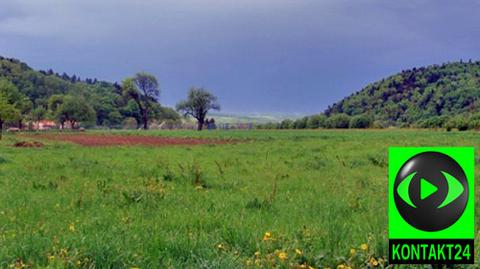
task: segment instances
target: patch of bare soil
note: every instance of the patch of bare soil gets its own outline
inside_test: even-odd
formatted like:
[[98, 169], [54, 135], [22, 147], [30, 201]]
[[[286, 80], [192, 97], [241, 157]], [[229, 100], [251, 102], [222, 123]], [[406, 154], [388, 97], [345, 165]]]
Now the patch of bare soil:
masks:
[[40, 148], [44, 146], [44, 144], [40, 142], [36, 141], [22, 141], [18, 142], [13, 145], [14, 147], [31, 148]]
[[31, 136], [37, 139], [44, 139], [58, 141], [66, 141], [89, 147], [106, 146], [124, 146], [136, 145], [157, 146], [180, 145], [191, 145], [214, 144], [223, 144], [230, 143], [233, 141], [223, 140], [218, 140], [195, 138], [165, 137], [144, 136], [116, 135], [69, 134], [43, 134], [39, 135]]

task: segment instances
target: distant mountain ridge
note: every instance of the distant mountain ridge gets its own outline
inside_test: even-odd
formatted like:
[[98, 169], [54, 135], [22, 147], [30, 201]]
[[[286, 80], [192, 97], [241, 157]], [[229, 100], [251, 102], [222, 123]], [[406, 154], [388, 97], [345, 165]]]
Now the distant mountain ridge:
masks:
[[[252, 123], [257, 124], [276, 123], [288, 118], [292, 118], [291, 114], [265, 113], [226, 113], [214, 112], [208, 114], [208, 117], [214, 118], [216, 122], [221, 123]], [[302, 116], [298, 116], [294, 118], [299, 118]]]
[[363, 115], [384, 126], [401, 126], [440, 127], [445, 125], [448, 120], [459, 117], [480, 119], [480, 115], [473, 116], [480, 111], [480, 61], [471, 61], [465, 62], [462, 61], [438, 65], [409, 69], [368, 85], [362, 89], [328, 107], [323, 113], [328, 117], [340, 114], [348, 116], [356, 116]]

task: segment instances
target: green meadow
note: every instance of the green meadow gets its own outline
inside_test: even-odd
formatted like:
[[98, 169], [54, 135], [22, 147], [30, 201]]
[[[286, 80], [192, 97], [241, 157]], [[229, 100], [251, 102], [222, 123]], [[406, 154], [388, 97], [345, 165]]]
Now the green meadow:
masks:
[[203, 131], [119, 131], [110, 133], [161, 136], [223, 138], [234, 143], [214, 145], [149, 147], [84, 147], [70, 143], [38, 140], [46, 144], [43, 148], [14, 148], [13, 143], [26, 139], [15, 135], [6, 135], [0, 143], [0, 268], [334, 268], [385, 267], [388, 245], [387, 214], [388, 146], [476, 146], [476, 153], [480, 134], [473, 132], [455, 132], [389, 129], [377, 130]]

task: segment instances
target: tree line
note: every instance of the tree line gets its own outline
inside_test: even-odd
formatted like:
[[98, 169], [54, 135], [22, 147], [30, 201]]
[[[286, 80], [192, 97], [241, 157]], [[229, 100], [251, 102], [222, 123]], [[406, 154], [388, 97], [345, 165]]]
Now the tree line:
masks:
[[353, 128], [369, 128], [374, 127], [373, 122], [373, 118], [369, 116], [365, 115], [349, 116], [345, 114], [339, 114], [329, 117], [323, 114], [318, 114], [316, 115], [308, 116], [293, 120], [291, 119], [285, 119], [280, 122], [274, 122], [262, 124], [257, 124], [256, 127], [260, 129], [315, 129], [322, 128], [329, 129], [334, 128], [338, 129]]
[[[26, 122], [32, 122], [44, 119], [53, 119], [62, 126], [66, 124], [74, 128], [97, 126], [111, 128], [120, 128], [127, 123], [146, 129], [153, 121], [175, 123], [180, 122], [183, 115], [197, 119], [197, 129], [202, 130], [207, 112], [221, 109], [217, 98], [205, 89], [192, 87], [189, 92], [187, 98], [176, 105], [175, 109], [163, 106], [159, 102], [160, 88], [159, 83], [153, 75], [142, 72], [125, 79], [119, 84], [89, 78], [83, 79], [75, 75], [59, 74], [52, 71], [36, 71], [18, 60], [0, 57], [0, 129], [6, 124], [22, 128]], [[440, 128], [465, 130], [472, 129], [480, 129], [480, 62], [470, 60], [410, 69], [373, 83], [330, 106], [323, 113], [294, 120], [284, 120], [278, 123], [259, 124], [257, 128], [293, 129], [316, 128], [383, 128], [392, 127]]]
[[177, 123], [181, 122], [181, 116], [193, 116], [199, 123], [197, 129], [201, 130], [207, 112], [212, 109], [220, 109], [217, 98], [205, 89], [193, 87], [190, 90], [186, 100], [179, 102], [176, 109], [163, 106], [159, 103], [160, 90], [159, 83], [153, 75], [143, 72], [138, 73], [134, 76], [124, 79], [121, 84], [102, 81], [88, 78], [84, 80], [75, 75], [71, 76], [64, 73], [61, 75], [52, 71], [36, 71], [18, 60], [0, 57], [0, 132], [6, 125], [24, 128], [26, 123], [30, 123], [46, 119], [55, 120], [62, 128], [67, 124], [72, 128], [97, 126], [111, 128], [120, 128], [127, 122], [134, 122], [139, 127], [147, 130], [152, 121]]
[[[359, 129], [372, 128], [379, 129], [391, 127], [396, 127], [392, 125], [386, 125], [384, 121], [374, 120], [373, 115], [364, 114], [352, 116], [342, 113], [329, 116], [323, 114], [319, 114], [300, 118], [295, 120], [289, 119], [282, 120], [281, 122], [273, 123], [257, 124], [255, 128], [262, 129], [316, 129], [320, 128], [327, 129], [345, 129], [349, 128], [354, 129]], [[455, 129], [460, 131], [473, 130], [480, 130], [480, 112], [476, 113], [461, 114], [454, 116], [435, 116], [408, 126], [398, 126], [401, 127], [439, 129], [445, 129], [448, 131]]]
[[334, 104], [328, 107], [323, 113], [295, 120], [285, 120], [279, 123], [272, 123], [258, 126], [262, 128], [294, 129], [313, 128], [377, 128], [400, 127], [423, 128], [437, 128], [465, 130], [472, 129], [480, 129], [480, 61], [473, 61], [469, 60], [417, 68], [406, 70], [371, 84]]
[[406, 70], [371, 84], [334, 104], [330, 106], [324, 111], [324, 115], [328, 117], [341, 114], [352, 117], [362, 115], [372, 118], [372, 125], [380, 127], [388, 127], [392, 126], [401, 127], [436, 128], [479, 129], [478, 119], [480, 110], [480, 61], [469, 60], [417, 68]]

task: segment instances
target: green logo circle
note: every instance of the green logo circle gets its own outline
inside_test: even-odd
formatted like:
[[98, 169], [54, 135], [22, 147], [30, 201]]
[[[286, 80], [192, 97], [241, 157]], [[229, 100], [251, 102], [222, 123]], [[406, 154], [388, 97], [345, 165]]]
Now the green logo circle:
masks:
[[465, 173], [459, 164], [452, 158], [445, 154], [431, 151], [417, 154], [405, 162], [400, 169], [396, 176], [394, 186], [394, 198], [395, 204], [400, 214], [404, 220], [415, 228], [426, 231], [438, 231], [449, 227], [455, 223], [462, 215], [466, 207], [468, 199], [468, 183]]

